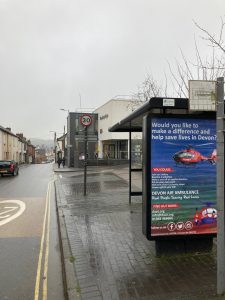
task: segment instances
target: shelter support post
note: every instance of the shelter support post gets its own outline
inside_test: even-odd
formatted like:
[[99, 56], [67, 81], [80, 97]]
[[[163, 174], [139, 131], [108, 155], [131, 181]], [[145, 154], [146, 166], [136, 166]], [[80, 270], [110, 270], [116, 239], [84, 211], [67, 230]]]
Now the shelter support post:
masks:
[[221, 77], [217, 79], [217, 110], [216, 108], [217, 114], [217, 206], [218, 210], [217, 243], [217, 294], [221, 295], [225, 293], [225, 234], [224, 211], [224, 79], [225, 78]]
[[142, 172], [142, 168], [132, 168], [132, 126], [130, 121], [129, 123], [129, 205], [131, 205], [131, 197], [134, 196], [142, 196], [142, 191], [132, 191], [132, 172]]
[[129, 206], [131, 203], [131, 191], [132, 187], [131, 180], [131, 122], [130, 124], [129, 139]]

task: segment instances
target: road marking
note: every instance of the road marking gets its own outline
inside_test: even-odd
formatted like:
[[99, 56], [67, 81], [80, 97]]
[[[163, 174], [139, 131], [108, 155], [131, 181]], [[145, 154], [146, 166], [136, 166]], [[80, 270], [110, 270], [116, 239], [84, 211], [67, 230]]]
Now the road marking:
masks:
[[49, 200], [48, 215], [47, 219], [48, 219], [47, 227], [46, 240], [46, 248], [45, 255], [44, 272], [44, 277], [45, 279], [43, 285], [43, 300], [47, 300], [47, 291], [48, 273], [48, 267], [49, 249], [49, 244], [50, 226], [50, 198]]
[[[10, 204], [16, 204], [16, 206], [4, 206], [3, 209], [7, 209], [0, 213], [0, 219], [5, 219], [0, 221], [0, 226], [4, 225], [10, 222], [18, 217], [25, 211], [26, 207], [25, 203], [23, 201], [19, 200], [3, 200], [5, 201], [0, 201], [0, 205], [5, 203]], [[16, 211], [14, 210], [19, 210], [14, 214], [8, 214], [9, 212]]]
[[4, 209], [9, 209], [7, 210], [6, 210], [0, 213], [0, 219], [4, 219], [10, 216], [11, 215], [7, 215], [1, 216], [2, 215], [15, 210], [19, 208], [17, 207], [9, 207], [5, 206]]
[[[49, 245], [49, 241], [50, 221], [50, 204], [51, 188], [52, 182], [53, 181], [49, 182], [47, 191], [46, 200], [45, 210], [43, 223], [43, 227], [41, 241], [39, 256], [37, 272], [36, 276], [36, 280], [34, 296], [34, 300], [38, 300], [39, 298], [40, 290], [41, 274], [42, 264], [44, 263], [44, 268], [43, 275], [44, 281], [45, 279], [43, 286], [43, 296], [42, 300], [47, 299], [47, 283], [48, 265]], [[43, 261], [43, 255], [44, 257], [44, 262]], [[45, 256], [44, 256], [44, 252], [45, 252]]]

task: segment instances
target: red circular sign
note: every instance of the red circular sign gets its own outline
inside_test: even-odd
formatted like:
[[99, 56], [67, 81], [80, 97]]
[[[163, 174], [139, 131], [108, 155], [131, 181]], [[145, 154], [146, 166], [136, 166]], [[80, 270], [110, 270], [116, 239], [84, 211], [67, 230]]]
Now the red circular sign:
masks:
[[92, 123], [92, 116], [88, 114], [85, 114], [81, 116], [80, 119], [80, 123], [84, 126], [90, 126]]

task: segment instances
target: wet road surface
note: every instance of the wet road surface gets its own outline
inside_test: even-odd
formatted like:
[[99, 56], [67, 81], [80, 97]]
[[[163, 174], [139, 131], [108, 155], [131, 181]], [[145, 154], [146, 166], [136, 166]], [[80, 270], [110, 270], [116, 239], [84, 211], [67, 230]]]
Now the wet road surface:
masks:
[[[58, 230], [56, 220], [55, 206], [54, 187], [53, 182], [54, 178], [54, 174], [52, 170], [52, 165], [30, 165], [21, 167], [19, 176], [14, 177], [6, 176], [0, 179], [0, 265], [1, 269], [0, 276], [0, 299], [18, 300], [41, 299], [59, 300], [64, 299], [63, 294], [59, 245], [58, 240]], [[41, 250], [42, 239], [43, 241], [43, 249]], [[42, 232], [45, 225], [45, 233]]]

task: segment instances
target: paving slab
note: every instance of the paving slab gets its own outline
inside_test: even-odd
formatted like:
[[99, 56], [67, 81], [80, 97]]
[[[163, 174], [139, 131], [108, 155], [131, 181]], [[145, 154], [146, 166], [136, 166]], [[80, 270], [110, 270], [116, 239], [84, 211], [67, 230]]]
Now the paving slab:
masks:
[[[87, 181], [87, 195], [83, 197], [83, 183], [82, 172], [59, 172], [56, 180], [57, 202], [63, 217], [72, 262], [75, 282], [73, 286], [74, 290], [70, 299], [82, 299], [127, 300], [133, 299], [148, 300], [172, 300], [225, 299], [216, 295], [216, 247], [215, 242], [211, 252], [169, 255], [156, 257], [155, 241], [148, 241], [142, 233], [142, 202], [141, 197], [132, 197], [132, 204], [128, 204], [128, 170], [126, 166], [111, 168], [92, 168], [88, 174]], [[140, 189], [141, 183], [140, 174], [135, 177], [135, 187]]]

